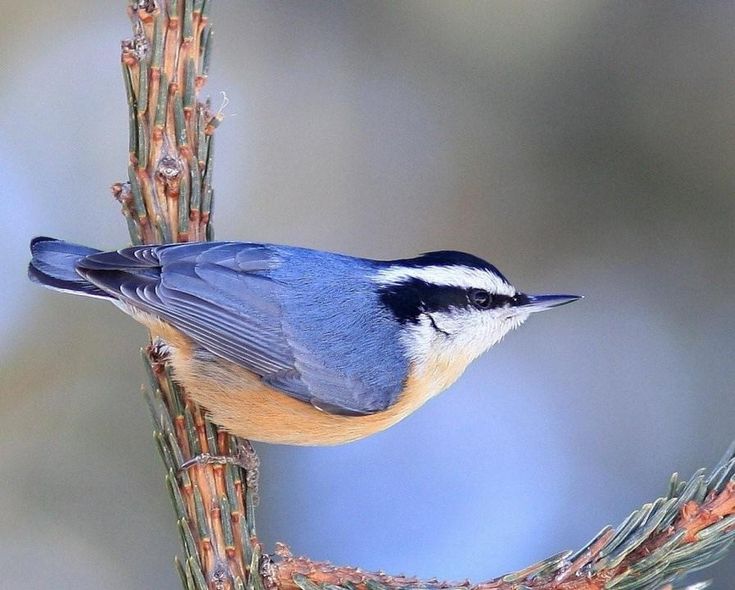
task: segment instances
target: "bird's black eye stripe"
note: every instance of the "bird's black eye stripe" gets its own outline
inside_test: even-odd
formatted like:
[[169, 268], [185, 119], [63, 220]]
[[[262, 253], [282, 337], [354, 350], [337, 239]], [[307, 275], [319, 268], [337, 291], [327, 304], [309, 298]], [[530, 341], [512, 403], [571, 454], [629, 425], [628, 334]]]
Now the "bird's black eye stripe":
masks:
[[512, 305], [516, 303], [516, 298], [501, 294], [492, 294], [486, 290], [473, 288], [468, 290], [468, 298], [472, 305], [479, 309], [488, 309]]
[[399, 284], [383, 286], [380, 290], [380, 297], [381, 301], [401, 323], [411, 322], [416, 324], [423, 313], [444, 312], [454, 309], [473, 308], [483, 310], [514, 305], [514, 298], [506, 295], [490, 293], [486, 290], [474, 288], [468, 289], [461, 287], [430, 284], [419, 279], [413, 278]]
[[447, 311], [453, 308], [466, 308], [470, 304], [467, 290], [460, 287], [434, 285], [418, 279], [413, 278], [399, 284], [383, 286], [380, 290], [380, 297], [382, 302], [402, 324], [408, 322], [417, 323], [422, 313]]

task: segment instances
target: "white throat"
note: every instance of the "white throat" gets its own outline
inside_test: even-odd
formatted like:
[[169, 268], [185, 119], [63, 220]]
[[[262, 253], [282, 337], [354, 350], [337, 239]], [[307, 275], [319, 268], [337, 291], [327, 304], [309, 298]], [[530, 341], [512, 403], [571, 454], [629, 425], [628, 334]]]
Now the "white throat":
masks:
[[475, 310], [460, 314], [454, 313], [426, 313], [421, 315], [417, 323], [406, 325], [403, 337], [405, 349], [410, 359], [414, 371], [420, 376], [430, 380], [432, 395], [439, 393], [455, 381], [472, 361], [500, 341], [510, 331], [521, 325], [529, 314], [518, 314], [506, 309], [493, 312]]

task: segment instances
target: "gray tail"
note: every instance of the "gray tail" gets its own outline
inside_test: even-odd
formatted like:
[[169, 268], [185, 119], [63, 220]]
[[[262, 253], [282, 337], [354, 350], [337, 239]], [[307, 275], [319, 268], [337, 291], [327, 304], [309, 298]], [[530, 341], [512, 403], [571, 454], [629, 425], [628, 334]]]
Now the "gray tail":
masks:
[[47, 237], [35, 237], [30, 244], [32, 258], [28, 268], [28, 275], [31, 281], [56, 290], [94, 297], [109, 298], [109, 295], [85, 279], [76, 272], [76, 265], [78, 261], [87, 256], [100, 252], [99, 250]]

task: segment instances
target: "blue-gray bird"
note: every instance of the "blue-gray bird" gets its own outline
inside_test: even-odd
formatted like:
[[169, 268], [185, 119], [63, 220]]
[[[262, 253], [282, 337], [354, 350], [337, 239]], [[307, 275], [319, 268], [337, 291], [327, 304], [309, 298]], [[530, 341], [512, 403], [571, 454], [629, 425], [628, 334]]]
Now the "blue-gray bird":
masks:
[[289, 246], [236, 242], [218, 242], [141, 246], [106, 252], [41, 236], [31, 241], [30, 279], [53, 289], [106, 299], [146, 326], [172, 363], [175, 376], [195, 402], [206, 408], [213, 420], [236, 435], [252, 440], [297, 445], [332, 445], [356, 440], [391, 426], [452, 384], [471, 362], [532, 314], [580, 299], [573, 295], [526, 295], [517, 291], [494, 266], [472, 255], [451, 251], [432, 252], [410, 259], [379, 261]]

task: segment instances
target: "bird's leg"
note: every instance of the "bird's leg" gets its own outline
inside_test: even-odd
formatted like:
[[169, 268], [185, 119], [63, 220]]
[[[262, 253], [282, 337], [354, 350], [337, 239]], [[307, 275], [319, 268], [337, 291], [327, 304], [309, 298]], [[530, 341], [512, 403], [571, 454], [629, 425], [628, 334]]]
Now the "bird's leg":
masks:
[[258, 493], [259, 467], [260, 463], [259, 458], [250, 441], [243, 439], [238, 439], [234, 453], [227, 455], [213, 455], [209, 453], [201, 453], [183, 462], [179, 467], [179, 473], [197, 465], [210, 465], [214, 464], [221, 465], [229, 464], [239, 466], [245, 471], [246, 477], [246, 485], [253, 493], [253, 497], [257, 499]]
[[188, 469], [195, 465], [206, 465], [217, 464], [222, 465], [229, 464], [238, 466], [249, 472], [253, 470], [257, 470], [259, 466], [259, 459], [250, 442], [246, 440], [239, 440], [234, 454], [224, 455], [213, 455], [209, 453], [201, 453], [183, 462], [179, 468], [179, 472]]
[[161, 337], [155, 337], [148, 346], [148, 354], [154, 363], [164, 363], [168, 358], [170, 354], [170, 347]]

